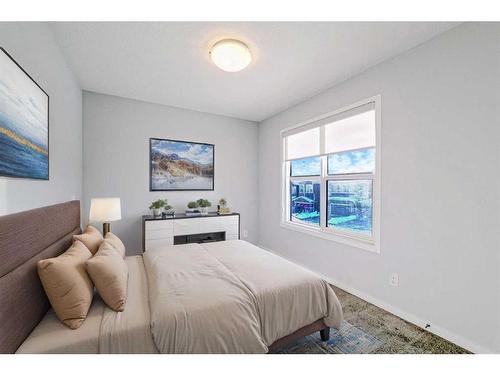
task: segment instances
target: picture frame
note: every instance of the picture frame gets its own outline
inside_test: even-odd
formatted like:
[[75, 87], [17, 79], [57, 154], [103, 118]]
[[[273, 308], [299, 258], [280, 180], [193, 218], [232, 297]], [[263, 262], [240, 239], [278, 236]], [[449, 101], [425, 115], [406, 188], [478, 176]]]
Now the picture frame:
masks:
[[151, 192], [158, 191], [213, 191], [215, 182], [215, 145], [213, 144], [171, 139], [155, 138], [149, 138], [149, 189]]
[[44, 180], [49, 180], [50, 172], [49, 141], [49, 118], [50, 98], [48, 94], [4, 48], [0, 47], [0, 163], [0, 176], [5, 177]]

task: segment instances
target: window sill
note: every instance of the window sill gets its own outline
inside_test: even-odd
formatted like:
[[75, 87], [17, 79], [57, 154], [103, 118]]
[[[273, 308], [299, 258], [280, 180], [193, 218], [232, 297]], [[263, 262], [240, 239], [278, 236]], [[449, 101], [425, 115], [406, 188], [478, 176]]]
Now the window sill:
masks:
[[380, 250], [378, 244], [372, 241], [339, 234], [325, 231], [318, 228], [311, 228], [307, 226], [299, 224], [288, 222], [284, 222], [282, 220], [280, 224], [283, 228], [303, 233], [324, 239], [340, 243], [354, 247], [374, 253], [380, 254]]

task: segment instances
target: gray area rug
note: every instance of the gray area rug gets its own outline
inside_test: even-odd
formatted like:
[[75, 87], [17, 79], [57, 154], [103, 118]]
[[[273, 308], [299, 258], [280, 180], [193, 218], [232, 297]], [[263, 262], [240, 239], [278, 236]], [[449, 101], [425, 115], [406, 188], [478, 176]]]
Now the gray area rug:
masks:
[[287, 347], [281, 349], [276, 353], [289, 354], [430, 354], [464, 354], [469, 352], [461, 347], [412, 324], [384, 310], [338, 288], [334, 287], [336, 293], [341, 303], [344, 314], [344, 320], [339, 330], [331, 329], [329, 342], [322, 342], [319, 333], [315, 333], [299, 340]]
[[299, 340], [287, 347], [281, 349], [275, 354], [353, 354], [372, 353], [382, 345], [382, 342], [375, 337], [368, 334], [344, 320], [339, 330], [331, 329], [330, 334], [330, 339], [326, 342], [321, 341], [319, 332], [313, 334], [305, 337]]

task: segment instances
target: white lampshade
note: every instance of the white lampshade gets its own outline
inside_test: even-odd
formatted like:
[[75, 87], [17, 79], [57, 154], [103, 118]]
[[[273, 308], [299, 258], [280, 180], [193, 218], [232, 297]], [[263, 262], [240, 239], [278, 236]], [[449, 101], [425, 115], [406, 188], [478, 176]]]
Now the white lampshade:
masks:
[[109, 222], [119, 220], [121, 219], [121, 205], [120, 198], [93, 198], [91, 201], [89, 220], [91, 222]]

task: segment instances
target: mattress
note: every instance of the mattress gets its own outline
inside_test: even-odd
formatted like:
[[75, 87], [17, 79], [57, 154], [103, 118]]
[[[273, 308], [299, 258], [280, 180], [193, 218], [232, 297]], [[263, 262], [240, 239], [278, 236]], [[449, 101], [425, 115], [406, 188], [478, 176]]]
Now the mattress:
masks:
[[108, 308], [96, 293], [87, 317], [81, 327], [75, 330], [70, 329], [59, 320], [51, 308], [42, 320], [18, 349], [15, 353], [24, 354], [38, 353], [43, 354], [86, 354], [111, 353], [158, 353], [151, 337], [147, 282], [143, 261], [141, 256], [126, 257], [129, 273], [127, 302], [124, 312], [116, 312]]

